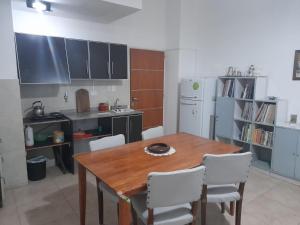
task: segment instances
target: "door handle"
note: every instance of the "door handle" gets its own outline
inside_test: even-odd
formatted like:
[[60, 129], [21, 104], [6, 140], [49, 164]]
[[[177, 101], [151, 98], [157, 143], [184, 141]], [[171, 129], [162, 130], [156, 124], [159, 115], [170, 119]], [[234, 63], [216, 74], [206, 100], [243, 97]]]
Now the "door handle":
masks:
[[112, 76], [114, 73], [114, 62], [112, 60]]
[[132, 102], [139, 101], [138, 98], [134, 97], [132, 97], [131, 100]]

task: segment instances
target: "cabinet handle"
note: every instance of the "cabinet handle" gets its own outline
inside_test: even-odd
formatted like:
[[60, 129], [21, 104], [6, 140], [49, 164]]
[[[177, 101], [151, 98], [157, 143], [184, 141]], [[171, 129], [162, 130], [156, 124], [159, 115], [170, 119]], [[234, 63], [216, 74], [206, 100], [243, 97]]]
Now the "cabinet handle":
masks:
[[86, 60], [86, 72], [88, 76], [89, 74], [89, 69], [88, 60]]
[[196, 104], [184, 103], [180, 103], [181, 105], [185, 105], [196, 106]]
[[107, 71], [110, 76], [110, 65], [108, 61], [107, 63]]
[[114, 62], [112, 60], [112, 76], [114, 73]]

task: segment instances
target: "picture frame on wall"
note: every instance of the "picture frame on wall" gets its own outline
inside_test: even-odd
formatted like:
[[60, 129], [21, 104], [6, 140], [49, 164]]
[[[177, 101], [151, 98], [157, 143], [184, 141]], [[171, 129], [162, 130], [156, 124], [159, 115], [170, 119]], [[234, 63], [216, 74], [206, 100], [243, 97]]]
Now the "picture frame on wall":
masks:
[[300, 50], [296, 50], [295, 53], [294, 63], [293, 76], [293, 80], [300, 80]]

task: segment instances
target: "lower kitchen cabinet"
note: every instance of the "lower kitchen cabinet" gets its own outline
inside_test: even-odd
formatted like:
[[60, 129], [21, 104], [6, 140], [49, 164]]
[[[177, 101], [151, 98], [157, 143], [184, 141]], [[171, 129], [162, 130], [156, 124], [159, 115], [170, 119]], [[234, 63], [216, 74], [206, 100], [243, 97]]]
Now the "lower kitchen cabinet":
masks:
[[142, 114], [134, 114], [136, 115], [123, 116], [113, 117], [112, 122], [112, 135], [124, 134], [126, 143], [130, 143], [132, 142], [139, 141], [143, 138], [141, 137], [142, 127]]
[[128, 116], [122, 116], [118, 117], [113, 117], [112, 122], [112, 135], [116, 135], [123, 134], [125, 137], [125, 142], [128, 143]]
[[294, 179], [300, 180], [300, 130], [291, 128], [283, 127], [276, 127], [276, 133], [274, 139], [274, 147], [272, 157], [272, 168], [273, 172], [277, 173], [277, 174], [291, 178], [296, 178]]
[[142, 115], [140, 114], [138, 115], [133, 115], [129, 117], [129, 142], [133, 142], [142, 140], [142, 136], [141, 136], [143, 124], [142, 123]]

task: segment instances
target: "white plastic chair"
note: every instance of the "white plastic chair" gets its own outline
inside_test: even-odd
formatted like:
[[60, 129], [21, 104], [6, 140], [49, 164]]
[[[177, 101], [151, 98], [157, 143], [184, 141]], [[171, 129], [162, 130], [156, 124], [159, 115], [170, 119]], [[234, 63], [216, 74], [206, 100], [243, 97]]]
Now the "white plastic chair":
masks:
[[[106, 148], [110, 148], [118, 146], [125, 144], [125, 138], [123, 134], [118, 135], [106, 137], [96, 140], [92, 141], [89, 142], [90, 150], [92, 151], [101, 150]], [[99, 218], [99, 224], [103, 224], [104, 219], [103, 212], [103, 192], [105, 192], [110, 198], [113, 202], [117, 204], [119, 209], [118, 201], [119, 203], [119, 198], [117, 194], [103, 182], [102, 182], [97, 178], [96, 177], [97, 186], [98, 198]]]
[[142, 220], [144, 224], [151, 225], [149, 224], [158, 225], [175, 225], [196, 224], [197, 207], [201, 195], [202, 187], [205, 174], [205, 166], [201, 166], [196, 168], [171, 172], [153, 172], [148, 175], [148, 193], [134, 196], [131, 200], [133, 223], [133, 225], [137, 225], [137, 220], [138, 216]]
[[162, 126], [158, 126], [158, 127], [148, 129], [142, 132], [142, 139], [145, 140], [151, 139], [154, 138], [160, 137], [164, 135], [163, 127]]
[[[233, 154], [217, 155], [210, 155], [208, 154], [204, 155], [203, 163], [207, 170], [206, 173], [206, 177], [204, 182], [201, 200], [201, 224], [206, 225], [206, 207], [207, 203], [221, 203], [222, 213], [224, 213], [225, 209], [225, 202], [230, 202], [232, 207], [234, 207], [233, 203], [236, 202], [236, 220], [235, 224], [240, 225], [241, 221], [241, 215], [244, 187], [248, 177], [250, 169], [252, 157], [251, 151], [246, 153]], [[235, 210], [231, 208], [231, 212]]]

